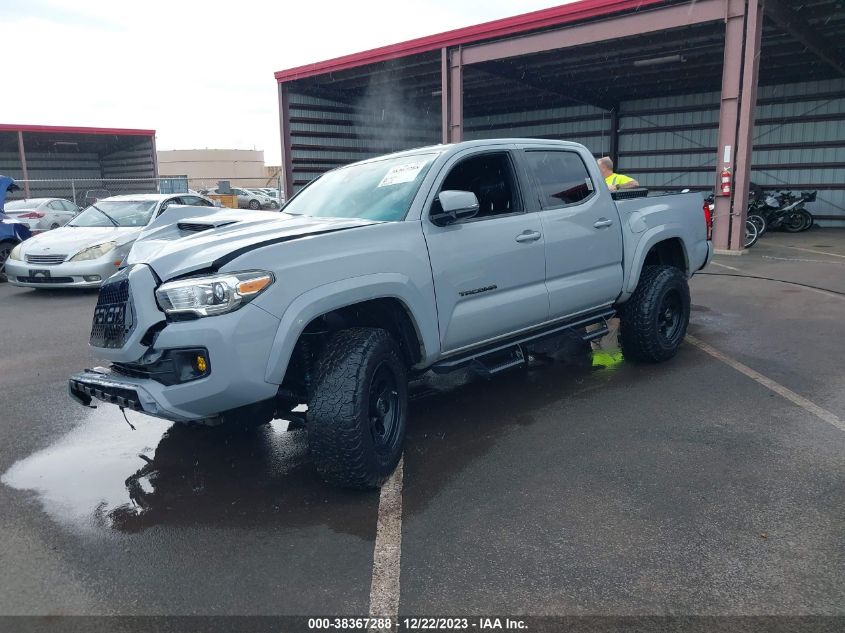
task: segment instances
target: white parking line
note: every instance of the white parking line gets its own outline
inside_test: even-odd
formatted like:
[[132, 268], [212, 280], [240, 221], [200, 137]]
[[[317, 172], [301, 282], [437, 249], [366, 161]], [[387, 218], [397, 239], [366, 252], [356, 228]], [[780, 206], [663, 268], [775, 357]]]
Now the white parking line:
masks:
[[395, 622], [398, 616], [400, 589], [403, 465], [403, 457], [393, 473], [381, 488], [374, 551], [369, 613], [371, 618], [383, 618], [390, 617]]
[[742, 272], [741, 269], [740, 269], [714, 261], [711, 261], [711, 264], [725, 268], [733, 271]]
[[836, 257], [845, 258], [845, 255], [816, 250], [793, 246], [783, 245], [787, 248], [791, 248], [791, 249], [823, 255]]
[[728, 356], [706, 343], [687, 333], [686, 340], [705, 352], [774, 392], [790, 401], [812, 414], [842, 431], [845, 431], [845, 422], [833, 413], [825, 409], [736, 360]]

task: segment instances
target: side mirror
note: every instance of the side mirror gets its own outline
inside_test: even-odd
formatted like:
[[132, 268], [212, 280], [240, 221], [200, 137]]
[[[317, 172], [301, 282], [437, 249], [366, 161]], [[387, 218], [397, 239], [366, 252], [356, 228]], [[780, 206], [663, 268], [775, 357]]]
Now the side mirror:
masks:
[[474, 217], [479, 212], [479, 203], [475, 193], [468, 191], [445, 190], [439, 193], [432, 206], [430, 216], [431, 222], [438, 226], [446, 226], [461, 220]]

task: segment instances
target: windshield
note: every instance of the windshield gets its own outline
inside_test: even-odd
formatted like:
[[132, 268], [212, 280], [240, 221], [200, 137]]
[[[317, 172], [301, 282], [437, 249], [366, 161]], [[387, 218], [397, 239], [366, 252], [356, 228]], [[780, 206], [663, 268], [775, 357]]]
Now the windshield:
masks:
[[[117, 225], [124, 227], [142, 227], [148, 224], [157, 203], [156, 201], [103, 201], [88, 207], [67, 224], [78, 227], [108, 227]], [[113, 223], [108, 216], [112, 217]]]
[[285, 206], [284, 213], [317, 217], [360, 218], [381, 221], [400, 221], [404, 218], [412, 201], [436, 154], [417, 154], [354, 165], [326, 173], [302, 191]]

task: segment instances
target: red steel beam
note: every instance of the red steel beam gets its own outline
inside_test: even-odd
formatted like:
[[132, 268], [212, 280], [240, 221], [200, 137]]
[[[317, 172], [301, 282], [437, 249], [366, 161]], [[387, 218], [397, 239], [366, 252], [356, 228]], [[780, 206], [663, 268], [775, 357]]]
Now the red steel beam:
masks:
[[763, 18], [763, 11], [757, 0], [749, 0], [745, 28], [745, 47], [743, 55], [743, 68], [739, 117], [737, 135], [734, 180], [734, 191], [730, 249], [734, 251], [744, 250], [745, 223], [747, 214], [747, 205], [752, 158], [754, 124], [757, 94]]
[[737, 11], [737, 3], [729, 0], [702, 0], [691, 4], [686, 3], [647, 11], [607, 18], [603, 20], [502, 40], [466, 46], [464, 51], [463, 64], [467, 65], [548, 51], [633, 36], [730, 18]]
[[463, 141], [463, 61], [462, 59], [463, 49], [459, 47], [449, 53], [449, 115], [448, 140], [451, 144]]
[[[736, 146], [736, 137], [739, 113], [739, 104], [742, 67], [742, 53], [744, 34], [744, 14], [730, 16], [726, 22], [724, 56], [717, 147], [716, 173], [714, 175], [714, 187], [718, 195], [720, 183], [720, 173], [723, 168], [732, 169]], [[730, 241], [731, 196], [716, 195], [715, 202], [713, 236], [714, 248], [722, 250], [728, 249]]]
[[601, 17], [616, 13], [637, 10], [646, 6], [662, 4], [665, 0], [584, 0], [441, 33], [340, 57], [276, 72], [275, 77], [278, 82], [289, 81], [395, 59], [411, 55], [493, 38], [507, 37], [539, 29]]
[[450, 85], [449, 70], [449, 50], [445, 47], [441, 49], [441, 142], [445, 144], [449, 143], [450, 135], [449, 127], [450, 123], [449, 83]]
[[46, 133], [63, 133], [105, 135], [140, 136], [155, 136], [155, 130], [114, 128], [77, 127], [38, 125], [0, 124], [0, 131]]
[[280, 83], [278, 87], [279, 93], [279, 109], [281, 140], [281, 170], [284, 189], [284, 199], [289, 200], [294, 194], [293, 188], [294, 186], [292, 156], [292, 148], [290, 114], [289, 87], [287, 83]]
[[23, 134], [22, 130], [18, 130], [17, 134], [19, 154], [24, 184], [24, 192], [25, 198], [29, 198], [30, 194], [28, 178], [28, 174], [24, 143]]

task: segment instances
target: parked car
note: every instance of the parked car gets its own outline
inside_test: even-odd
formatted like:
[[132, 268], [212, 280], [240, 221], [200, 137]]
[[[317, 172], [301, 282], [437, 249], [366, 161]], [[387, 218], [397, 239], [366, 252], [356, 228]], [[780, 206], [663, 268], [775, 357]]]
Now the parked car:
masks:
[[31, 233], [28, 226], [19, 220], [13, 219], [4, 213], [5, 198], [8, 192], [20, 190], [12, 178], [0, 175], [0, 280], [5, 280], [5, 264], [12, 250], [19, 244], [30, 237]]
[[281, 193], [279, 189], [271, 188], [262, 188], [262, 190], [268, 195], [279, 202], [280, 206], [284, 203]]
[[60, 198], [31, 198], [27, 199], [17, 200], [6, 202], [5, 211], [7, 215], [26, 224], [34, 234], [57, 228], [64, 225], [79, 213], [80, 209], [70, 201]]
[[108, 198], [112, 195], [110, 191], [103, 189], [90, 189], [92, 190], [87, 190], [78, 195], [77, 203], [79, 207], [83, 208], [95, 203], [100, 200]]
[[[263, 209], [276, 209], [280, 206], [278, 202], [272, 198], [261, 192], [238, 187], [231, 187], [231, 194], [238, 196], [238, 207], [245, 208], [256, 210]], [[218, 195], [218, 189], [216, 187], [208, 190], [208, 195]]]
[[212, 201], [202, 196], [186, 194], [137, 194], [111, 197], [91, 205], [64, 226], [38, 235], [12, 248], [6, 264], [8, 280], [10, 284], [36, 288], [77, 287], [96, 287], [117, 271], [137, 238], [146, 226], [172, 205], [192, 205], [196, 214], [196, 207], [214, 207]]
[[614, 200], [589, 149], [574, 143], [528, 139], [498, 139], [430, 147], [368, 160], [328, 172], [299, 192], [280, 214], [222, 211], [192, 218], [192, 209], [176, 210], [179, 221], [151, 230], [136, 243], [124, 269], [108, 281], [95, 308], [90, 342], [96, 356], [112, 360], [111, 370], [87, 370], [69, 377], [69, 395], [86, 406], [95, 398], [178, 422], [218, 423], [249, 426], [297, 415], [293, 409], [307, 403], [306, 426], [311, 455], [319, 472], [331, 483], [354, 488], [377, 487], [393, 470], [401, 456], [408, 412], [408, 377], [425, 371], [446, 372], [468, 366], [488, 376], [525, 365], [531, 353], [547, 349], [556, 336], [579, 331], [587, 341], [608, 333], [607, 319], [619, 314], [621, 343], [626, 359], [654, 363], [672, 358], [684, 338], [690, 313], [689, 278], [712, 258], [709, 216], [699, 193]]

